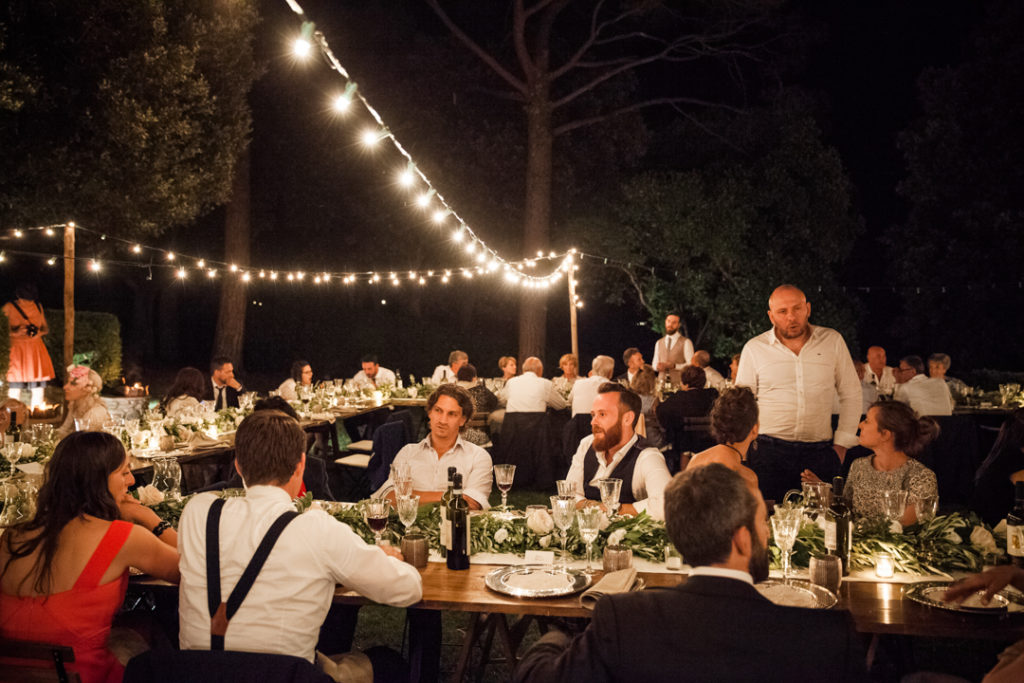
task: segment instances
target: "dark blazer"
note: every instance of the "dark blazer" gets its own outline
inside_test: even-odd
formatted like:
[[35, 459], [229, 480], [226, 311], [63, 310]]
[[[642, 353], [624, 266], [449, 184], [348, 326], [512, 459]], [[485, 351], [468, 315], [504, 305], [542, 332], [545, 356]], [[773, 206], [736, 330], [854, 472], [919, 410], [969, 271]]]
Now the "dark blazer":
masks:
[[670, 425], [681, 424], [684, 417], [705, 417], [709, 415], [713, 404], [718, 396], [718, 391], [713, 388], [678, 391], [670, 395], [657, 407], [656, 412], [660, 424], [666, 428]]
[[[240, 391], [244, 392], [244, 386], [239, 391], [229, 386], [225, 386], [225, 399], [228, 407], [239, 408], [239, 403], [238, 398]], [[212, 382], [208, 383], [207, 400], [216, 400], [217, 396], [217, 392], [214, 389]], [[220, 409], [220, 406], [215, 406], [219, 409]]]
[[513, 680], [560, 683], [614, 681], [716, 681], [855, 681], [866, 680], [864, 655], [849, 612], [775, 606], [746, 583], [734, 579], [697, 576], [674, 588], [648, 590], [602, 598], [597, 604], [589, 627], [571, 642], [560, 632], [547, 633], [520, 661]]

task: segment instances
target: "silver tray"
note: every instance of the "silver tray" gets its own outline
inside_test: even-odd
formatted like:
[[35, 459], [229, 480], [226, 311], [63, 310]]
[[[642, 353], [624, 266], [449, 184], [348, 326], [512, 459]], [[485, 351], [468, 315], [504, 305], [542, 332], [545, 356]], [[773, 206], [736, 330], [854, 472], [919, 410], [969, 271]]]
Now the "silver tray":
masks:
[[[514, 597], [531, 598], [537, 598], [556, 597], [575, 594], [587, 588], [591, 583], [591, 577], [576, 569], [568, 569], [554, 568], [549, 565], [512, 565], [504, 567], [500, 567], [488, 573], [485, 578], [485, 583], [487, 587], [497, 592]], [[566, 576], [570, 579], [564, 587], [544, 589], [533, 589], [514, 585], [510, 585], [510, 580], [540, 572]]]
[[[791, 579], [787, 581], [776, 579], [768, 579], [756, 584], [755, 588], [765, 597], [774, 603], [785, 606], [793, 606], [816, 609], [831, 609], [838, 601], [837, 596], [827, 589], [804, 580], [795, 580]], [[772, 589], [783, 586], [791, 590], [797, 591], [805, 596], [809, 596], [813, 604], [807, 605], [799, 605], [788, 602], [778, 602], [771, 597]]]
[[920, 604], [956, 612], [978, 614], [1002, 614], [1007, 612], [1010, 602], [1019, 602], [1019, 598], [1012, 597], [1004, 592], [994, 594], [988, 606], [968, 606], [954, 602], [946, 602], [941, 599], [941, 595], [952, 584], [944, 581], [927, 581], [916, 583], [904, 593], [907, 598]]

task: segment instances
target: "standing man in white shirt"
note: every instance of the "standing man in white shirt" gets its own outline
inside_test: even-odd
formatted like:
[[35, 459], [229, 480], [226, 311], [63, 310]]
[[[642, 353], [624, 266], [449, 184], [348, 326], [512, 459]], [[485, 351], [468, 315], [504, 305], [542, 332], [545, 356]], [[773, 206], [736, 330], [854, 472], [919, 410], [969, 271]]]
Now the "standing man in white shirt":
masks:
[[955, 403], [945, 381], [937, 377], [930, 377], [924, 374], [924, 364], [921, 356], [911, 355], [901, 359], [896, 374], [897, 382], [893, 399], [906, 403], [921, 416], [950, 416]]
[[438, 365], [435, 369], [431, 378], [431, 382], [436, 385], [451, 383], [457, 382], [457, 374], [459, 369], [468, 362], [468, 354], [460, 350], [456, 350], [451, 352], [449, 356], [448, 365]]
[[[852, 359], [841, 335], [833, 329], [808, 324], [812, 307], [801, 290], [791, 285], [781, 285], [770, 295], [768, 316], [774, 328], [749, 340], [742, 350], [735, 385], [750, 387], [758, 398], [760, 425], [756, 451], [749, 453], [750, 466], [758, 476], [760, 487], [766, 500], [781, 501], [787, 490], [800, 487], [800, 473], [809, 468], [826, 482], [839, 471], [847, 450], [858, 443], [857, 431], [861, 408], [862, 392]], [[831, 426], [832, 407], [837, 393], [839, 400], [838, 426], [834, 433]]]
[[655, 346], [652, 364], [659, 374], [659, 379], [669, 378], [674, 386], [679, 387], [680, 373], [683, 367], [690, 362], [694, 352], [693, 342], [679, 332], [681, 320], [679, 313], [674, 312], [667, 315], [665, 321], [665, 336], [658, 340]]
[[556, 389], [551, 381], [543, 377], [543, 363], [538, 357], [529, 357], [523, 363], [523, 373], [508, 380], [505, 385], [499, 392], [499, 399], [504, 399], [506, 403], [506, 414], [519, 412], [526, 413], [544, 413], [549, 406], [557, 411], [567, 407], [566, 401]]
[[[181, 583], [179, 591], [180, 649], [217, 649], [283, 654], [302, 657], [317, 663], [333, 677], [351, 676], [351, 659], [338, 666], [315, 651], [319, 630], [331, 605], [336, 585], [342, 584], [376, 602], [397, 606], [413, 605], [422, 598], [422, 582], [417, 570], [403, 561], [397, 549], [368, 545], [346, 525], [317, 508], [296, 515], [293, 499], [297, 496], [305, 466], [305, 434], [295, 419], [277, 411], [261, 411], [247, 417], [239, 427], [235, 440], [236, 466], [246, 485], [246, 496], [223, 499], [213, 492], [196, 495], [185, 507], [179, 525]], [[254, 562], [259, 547], [268, 541], [272, 545], [261, 567]], [[247, 591], [243, 574], [250, 576], [256, 571]], [[225, 602], [237, 607], [233, 614]], [[365, 657], [357, 664], [365, 668]]]
[[376, 388], [387, 383], [393, 386], [396, 384], [396, 376], [394, 372], [386, 368], [380, 367], [376, 354], [369, 354], [362, 357], [361, 362], [362, 369], [353, 378], [353, 382], [362, 385], [368, 385]]
[[897, 382], [894, 368], [886, 365], [887, 357], [885, 349], [878, 345], [869, 347], [866, 354], [867, 362], [863, 382], [874, 387], [877, 394], [886, 397], [892, 397]]
[[571, 482], [577, 498], [577, 508], [600, 503], [601, 499], [596, 482], [606, 478], [618, 478], [623, 480], [620, 496], [620, 513], [634, 514], [645, 510], [655, 519], [664, 520], [664, 491], [671, 478], [663, 454], [657, 449], [646, 445], [635, 432], [635, 426], [642, 412], [642, 401], [636, 393], [610, 381], [601, 386], [591, 409], [592, 434], [583, 439], [574, 455], [566, 479]]

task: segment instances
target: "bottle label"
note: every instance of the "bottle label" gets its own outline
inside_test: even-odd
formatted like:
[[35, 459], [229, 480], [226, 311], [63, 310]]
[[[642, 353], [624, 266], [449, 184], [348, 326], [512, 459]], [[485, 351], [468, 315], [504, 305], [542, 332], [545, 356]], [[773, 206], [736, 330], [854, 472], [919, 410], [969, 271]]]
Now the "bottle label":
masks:
[[440, 543], [447, 550], [451, 550], [451, 542], [450, 538], [451, 534], [451, 529], [447, 514], [446, 506], [442, 505], [441, 510], [440, 537]]
[[1007, 525], [1006, 529], [1007, 539], [1007, 553], [1012, 556], [1019, 557], [1024, 557], [1024, 526], [1011, 525]]
[[834, 553], [838, 549], [837, 540], [837, 526], [835, 521], [826, 521], [824, 529], [824, 543], [827, 550]]
[[466, 531], [465, 536], [465, 547], [464, 551], [467, 557], [471, 554], [471, 517], [467, 511], [465, 515], [465, 527]]

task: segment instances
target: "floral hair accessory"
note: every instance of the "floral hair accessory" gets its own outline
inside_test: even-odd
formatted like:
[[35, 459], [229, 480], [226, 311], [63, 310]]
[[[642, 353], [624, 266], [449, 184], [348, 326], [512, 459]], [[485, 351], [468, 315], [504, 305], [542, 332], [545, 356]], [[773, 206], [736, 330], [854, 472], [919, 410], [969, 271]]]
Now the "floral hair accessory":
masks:
[[76, 380], [84, 378], [88, 379], [90, 369], [87, 366], [73, 365], [67, 368], [70, 377]]

